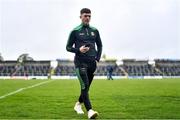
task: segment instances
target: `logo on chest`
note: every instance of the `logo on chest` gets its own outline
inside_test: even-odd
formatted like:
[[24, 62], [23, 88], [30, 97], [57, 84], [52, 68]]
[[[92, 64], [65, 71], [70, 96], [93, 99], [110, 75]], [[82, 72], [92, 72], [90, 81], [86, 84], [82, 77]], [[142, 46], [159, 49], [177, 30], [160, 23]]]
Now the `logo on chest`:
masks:
[[93, 32], [91, 32], [91, 36], [95, 36], [95, 33]]

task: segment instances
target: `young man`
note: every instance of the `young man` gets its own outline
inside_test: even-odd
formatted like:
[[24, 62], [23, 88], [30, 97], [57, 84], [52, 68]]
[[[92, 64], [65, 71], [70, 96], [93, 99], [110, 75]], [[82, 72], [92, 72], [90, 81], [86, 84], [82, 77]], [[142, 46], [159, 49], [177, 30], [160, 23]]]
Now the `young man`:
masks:
[[[77, 75], [81, 86], [81, 93], [78, 100], [75, 105], [74, 108], [75, 111], [79, 114], [84, 114], [84, 112], [81, 107], [81, 105], [83, 102], [88, 113], [88, 118], [95, 118], [98, 116], [98, 112], [92, 110], [91, 102], [90, 101], [88, 91], [94, 76], [94, 73], [96, 69], [96, 61], [99, 62], [101, 56], [102, 50], [102, 44], [98, 30], [95, 28], [90, 26], [89, 24], [91, 17], [91, 13], [90, 9], [86, 8], [83, 8], [80, 12], [80, 18], [82, 22], [82, 23], [74, 29], [72, 31], [70, 34], [66, 47], [67, 51], [75, 53], [74, 61]], [[96, 47], [97, 45], [97, 49], [96, 51]]]

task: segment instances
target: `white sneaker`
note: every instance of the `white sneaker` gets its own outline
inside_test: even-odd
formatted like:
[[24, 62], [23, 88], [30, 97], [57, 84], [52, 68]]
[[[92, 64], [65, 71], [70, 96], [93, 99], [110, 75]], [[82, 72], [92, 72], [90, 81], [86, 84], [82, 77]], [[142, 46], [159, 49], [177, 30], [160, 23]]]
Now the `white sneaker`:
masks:
[[88, 111], [88, 118], [90, 119], [94, 119], [98, 116], [98, 112], [91, 109]]
[[84, 112], [81, 107], [81, 103], [80, 102], [76, 102], [74, 108], [74, 109], [77, 113], [78, 114], [84, 114]]

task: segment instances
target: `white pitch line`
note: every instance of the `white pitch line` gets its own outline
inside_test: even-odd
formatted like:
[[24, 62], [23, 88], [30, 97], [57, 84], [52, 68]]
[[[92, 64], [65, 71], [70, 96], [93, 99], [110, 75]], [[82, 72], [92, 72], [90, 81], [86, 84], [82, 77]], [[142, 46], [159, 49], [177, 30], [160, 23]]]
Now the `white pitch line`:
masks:
[[52, 80], [48, 81], [42, 82], [41, 83], [35, 84], [31, 86], [21, 88], [15, 91], [9, 93], [2, 96], [0, 96], [0, 99], [2, 99], [15, 94], [27, 89], [28, 89], [39, 86], [43, 84], [44, 84], [54, 81]]

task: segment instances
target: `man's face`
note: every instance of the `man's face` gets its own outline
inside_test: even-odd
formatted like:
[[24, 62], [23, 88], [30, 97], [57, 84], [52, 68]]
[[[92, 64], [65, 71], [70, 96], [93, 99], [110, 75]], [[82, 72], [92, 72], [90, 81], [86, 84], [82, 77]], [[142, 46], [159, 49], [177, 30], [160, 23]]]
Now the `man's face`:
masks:
[[91, 17], [91, 13], [84, 13], [82, 14], [81, 14], [80, 18], [82, 21], [82, 23], [88, 25], [90, 21]]

